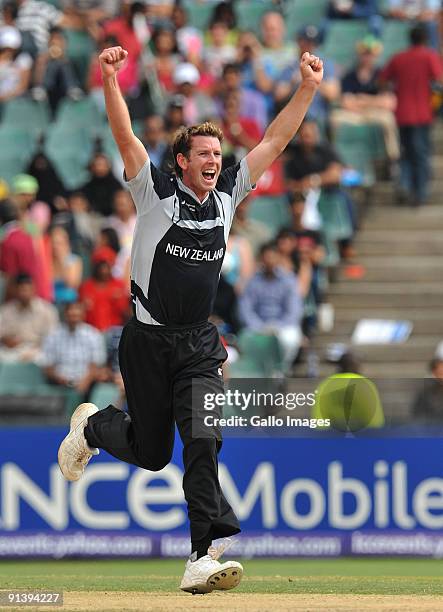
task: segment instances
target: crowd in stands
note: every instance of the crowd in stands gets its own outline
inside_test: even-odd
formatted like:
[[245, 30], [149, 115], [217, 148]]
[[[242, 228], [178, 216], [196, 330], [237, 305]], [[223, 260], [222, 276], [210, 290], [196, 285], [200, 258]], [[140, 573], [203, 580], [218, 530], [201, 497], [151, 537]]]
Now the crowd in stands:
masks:
[[281, 345], [284, 372], [289, 372], [300, 349], [309, 345], [328, 281], [327, 268], [355, 255], [352, 240], [357, 224], [353, 187], [371, 188], [377, 169], [395, 181], [399, 200], [418, 207], [429, 199], [430, 135], [439, 85], [443, 82], [439, 32], [440, 0], [240, 0], [236, 2], [128, 0], [3, 0], [0, 5], [0, 260], [3, 302], [0, 308], [0, 361], [32, 361], [43, 368], [48, 381], [86, 396], [96, 382], [118, 382], [116, 351], [119, 334], [131, 311], [129, 289], [131, 243], [136, 221], [134, 204], [124, 182], [122, 164], [107, 125], [98, 56], [103, 48], [120, 44], [130, 54], [118, 77], [137, 133], [155, 166], [166, 172], [173, 168], [170, 144], [178, 127], [210, 120], [223, 127], [224, 168], [238, 161], [260, 141], [268, 124], [301, 82], [297, 62], [305, 51], [321, 55], [325, 66], [324, 79], [296, 139], [262, 178], [251, 195], [239, 206], [227, 247], [213, 318], [228, 341], [244, 330], [276, 335]]

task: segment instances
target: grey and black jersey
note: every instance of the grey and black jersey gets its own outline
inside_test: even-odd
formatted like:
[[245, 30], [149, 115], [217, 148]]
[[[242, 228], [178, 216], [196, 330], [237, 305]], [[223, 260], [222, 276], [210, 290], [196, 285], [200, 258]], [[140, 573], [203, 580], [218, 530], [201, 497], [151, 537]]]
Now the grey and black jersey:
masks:
[[174, 326], [192, 325], [207, 320], [211, 312], [216, 293], [228, 237], [236, 207], [251, 189], [249, 170], [245, 158], [239, 163], [221, 172], [214, 190], [207, 195], [203, 202], [178, 178], [161, 172], [148, 160], [134, 178], [127, 182], [137, 210], [137, 219], [131, 255], [131, 290], [135, 319], [148, 324]]

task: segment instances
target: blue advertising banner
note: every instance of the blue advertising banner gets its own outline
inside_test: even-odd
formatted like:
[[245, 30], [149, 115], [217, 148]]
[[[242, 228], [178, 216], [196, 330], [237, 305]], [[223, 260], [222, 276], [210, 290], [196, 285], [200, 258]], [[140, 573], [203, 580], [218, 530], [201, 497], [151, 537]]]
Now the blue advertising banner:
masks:
[[[443, 446], [441, 438], [345, 438], [292, 438], [226, 439], [220, 458], [220, 478], [225, 494], [241, 521], [243, 533], [239, 535], [233, 552], [247, 556], [336, 556], [344, 554], [387, 555], [403, 554], [443, 557]], [[59, 558], [69, 556], [183, 556], [189, 553], [186, 508], [182, 490], [181, 444], [177, 443], [172, 463], [160, 472], [148, 472], [117, 461], [103, 452], [91, 462], [81, 480], [75, 483], [66, 482], [59, 471], [56, 459], [58, 445], [66, 432], [60, 428], [6, 428], [0, 431], [0, 557], [43, 556]]]

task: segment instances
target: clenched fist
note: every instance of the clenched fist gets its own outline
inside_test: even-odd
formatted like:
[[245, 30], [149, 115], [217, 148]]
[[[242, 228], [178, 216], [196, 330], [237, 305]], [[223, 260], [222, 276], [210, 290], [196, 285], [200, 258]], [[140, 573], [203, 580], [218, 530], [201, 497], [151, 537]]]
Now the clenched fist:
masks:
[[304, 81], [308, 81], [313, 82], [317, 87], [321, 83], [323, 76], [323, 63], [321, 59], [316, 56], [309, 53], [305, 52], [302, 56], [300, 63], [300, 69], [303, 82]]
[[117, 74], [126, 59], [129, 53], [121, 47], [119, 46], [104, 49], [99, 56], [99, 60], [103, 78], [109, 78]]

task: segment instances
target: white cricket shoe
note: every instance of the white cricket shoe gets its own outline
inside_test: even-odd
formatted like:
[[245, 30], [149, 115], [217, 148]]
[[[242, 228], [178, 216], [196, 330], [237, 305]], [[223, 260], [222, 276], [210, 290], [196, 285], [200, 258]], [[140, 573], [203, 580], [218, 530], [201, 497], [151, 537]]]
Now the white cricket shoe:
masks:
[[58, 451], [58, 461], [60, 469], [64, 477], [70, 481], [77, 481], [82, 475], [86, 466], [93, 455], [99, 455], [99, 449], [89, 447], [84, 434], [84, 429], [87, 423], [87, 419], [99, 410], [93, 403], [82, 403], [76, 409], [72, 415], [70, 423], [70, 431], [61, 444]]
[[228, 561], [222, 564], [218, 560], [226, 549], [231, 546], [232, 543], [228, 538], [217, 547], [209, 546], [208, 554], [194, 561], [188, 560], [186, 566], [183, 578], [180, 585], [180, 589], [195, 594], [199, 594], [208, 593], [214, 590], [228, 590], [234, 588], [240, 583], [243, 573], [243, 568], [240, 563], [233, 561]]

